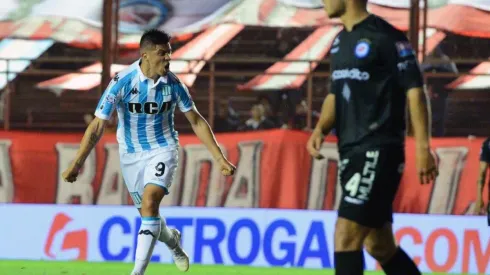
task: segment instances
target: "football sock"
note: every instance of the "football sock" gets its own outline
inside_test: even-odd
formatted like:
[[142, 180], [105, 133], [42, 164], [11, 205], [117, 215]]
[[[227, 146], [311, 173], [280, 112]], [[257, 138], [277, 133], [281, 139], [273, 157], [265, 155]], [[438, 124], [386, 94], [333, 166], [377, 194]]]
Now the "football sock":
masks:
[[135, 265], [132, 273], [140, 275], [144, 274], [150, 260], [157, 239], [160, 234], [161, 228], [161, 222], [160, 217], [141, 217], [142, 223], [138, 234], [137, 241], [137, 245], [135, 259]]
[[382, 265], [382, 268], [387, 275], [420, 275], [421, 273], [411, 258], [406, 254], [404, 250], [399, 247], [396, 252], [390, 260], [386, 263]]
[[343, 252], [334, 252], [335, 271], [335, 275], [362, 275], [364, 267], [364, 256], [363, 251], [347, 251]]
[[161, 226], [161, 230], [158, 239], [159, 241], [164, 243], [170, 248], [174, 248], [176, 245], [176, 241], [172, 232], [167, 226], [165, 218], [161, 217], [160, 216]]

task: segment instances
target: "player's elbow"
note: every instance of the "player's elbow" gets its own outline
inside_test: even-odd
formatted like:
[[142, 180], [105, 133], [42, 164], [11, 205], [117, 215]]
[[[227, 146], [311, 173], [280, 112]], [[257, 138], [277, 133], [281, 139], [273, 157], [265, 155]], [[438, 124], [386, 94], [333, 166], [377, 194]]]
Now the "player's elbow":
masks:
[[97, 117], [95, 117], [89, 125], [88, 128], [88, 130], [95, 134], [99, 136], [102, 136], [104, 132], [104, 130], [107, 125], [108, 121]]
[[194, 109], [195, 110], [191, 110], [185, 113], [185, 115], [187, 119], [191, 125], [193, 129], [197, 127], [199, 127], [206, 123], [205, 119], [202, 116], [198, 111]]
[[211, 128], [210, 127], [206, 120], [201, 116], [198, 116], [198, 117], [194, 123], [192, 124], [191, 122], [192, 128], [193, 126], [194, 132], [197, 132], [206, 131]]

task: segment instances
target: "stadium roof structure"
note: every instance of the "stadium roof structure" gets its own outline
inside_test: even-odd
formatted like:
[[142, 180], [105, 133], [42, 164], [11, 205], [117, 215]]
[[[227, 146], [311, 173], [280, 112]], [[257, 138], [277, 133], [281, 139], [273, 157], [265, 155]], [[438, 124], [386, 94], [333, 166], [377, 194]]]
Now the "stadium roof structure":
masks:
[[[205, 0], [196, 5], [191, 1], [168, 0], [172, 13], [168, 14], [161, 5], [161, 1], [140, 1], [128, 0], [122, 2], [119, 13], [120, 21], [119, 45], [124, 48], [137, 48], [142, 30], [149, 27], [161, 28], [176, 36], [203, 31], [212, 26], [224, 23], [234, 23], [247, 26], [282, 27], [320, 27], [326, 25], [337, 25], [339, 21], [328, 19], [322, 7], [322, 0], [255, 0], [251, 1], [231, 0]], [[12, 37], [30, 39], [50, 39], [75, 46], [89, 48], [100, 48], [102, 44], [102, 0], [67, 1], [63, 0], [41, 0], [20, 4], [21, 0], [12, 0], [2, 4], [0, 15], [0, 38]], [[461, 35], [490, 38], [490, 0], [429, 0], [428, 27]], [[370, 0], [369, 8], [371, 12], [384, 18], [400, 29], [407, 30], [409, 25], [409, 0]]]
[[[323, 58], [328, 52], [335, 36], [340, 30], [339, 21], [329, 19], [324, 12], [321, 0], [255, 0], [251, 1], [231, 0], [207, 0], [195, 6], [191, 1], [167, 0], [173, 13], [168, 13], [159, 0], [145, 1], [128, 0], [122, 1], [119, 14], [120, 22], [119, 46], [128, 49], [137, 49], [142, 30], [151, 27], [156, 27], [166, 30], [176, 37], [199, 33], [173, 54], [174, 59], [198, 59], [202, 61], [172, 61], [171, 68], [188, 86], [192, 86], [199, 72], [211, 58], [246, 26], [281, 27], [311, 27], [316, 29], [281, 61], [268, 68], [265, 73], [297, 72], [304, 75], [273, 76], [269, 75], [258, 75], [249, 82], [239, 86], [239, 90], [254, 90], [296, 88], [302, 85], [306, 78], [304, 74], [315, 68], [318, 64], [310, 63], [306, 60]], [[0, 13], [0, 38], [16, 37], [30, 40], [55, 41], [83, 48], [96, 49], [102, 46], [101, 12], [103, 0], [68, 1], [64, 0], [42, 0], [20, 5], [20, 0], [12, 0], [3, 4]], [[428, 12], [426, 54], [431, 52], [446, 36], [445, 32], [451, 32], [459, 35], [486, 38], [490, 37], [490, 0], [429, 0]], [[400, 29], [407, 30], [409, 26], [409, 12], [410, 0], [370, 0], [368, 8], [373, 13], [382, 17]], [[100, 84], [97, 75], [92, 81], [81, 81], [89, 76], [74, 73], [66, 75], [40, 83], [38, 87], [51, 88], [55, 91], [66, 88], [83, 90], [90, 89]], [[96, 63], [80, 70], [93, 70], [98, 73], [100, 64]], [[289, 63], [287, 59], [305, 60], [305, 62]]]
[[[265, 73], [257, 76], [245, 84], [238, 86], [238, 90], [258, 90], [281, 89], [291, 89], [300, 87], [302, 83], [306, 80], [305, 72], [313, 71], [317, 66], [319, 62], [311, 62], [308, 60], [318, 60], [324, 57], [329, 51], [337, 34], [343, 29], [339, 26], [324, 26], [317, 29], [293, 50], [283, 58], [284, 61], [277, 62], [267, 69]], [[290, 60], [305, 60], [296, 62], [287, 62], [288, 58]]]
[[[173, 58], [178, 59], [189, 59], [189, 61], [183, 60], [175, 60], [171, 62], [171, 68], [172, 72], [176, 73], [180, 80], [188, 86], [192, 86], [199, 72], [204, 66], [209, 59], [243, 29], [243, 26], [238, 24], [222, 24], [217, 26], [211, 27], [174, 52]], [[58, 95], [64, 90], [81, 90], [86, 91], [97, 87], [101, 82], [100, 74], [102, 71], [102, 64], [98, 62], [79, 70], [82, 73], [71, 73], [39, 83], [37, 87], [41, 89], [49, 89]], [[112, 64], [111, 69], [111, 76], [127, 67], [127, 65], [116, 64]], [[192, 60], [202, 60], [200, 61], [190, 61]]]
[[[341, 31], [341, 27], [337, 26], [334, 27], [326, 26], [318, 29], [314, 32], [303, 42], [287, 55], [284, 57], [283, 61], [277, 62], [267, 69], [264, 73], [257, 76], [245, 84], [237, 86], [238, 90], [268, 90], [299, 89], [307, 78], [306, 74], [314, 71], [318, 64], [317, 62], [311, 62], [307, 60], [320, 60], [328, 53], [334, 43], [333, 40], [337, 34]], [[437, 45], [447, 36], [443, 33], [434, 29], [428, 29], [427, 32], [426, 54], [432, 52]], [[286, 62], [287, 59], [294, 60], [304, 60], [304, 62]], [[422, 49], [422, 39], [419, 44]], [[290, 73], [297, 73], [297, 75], [289, 74]]]
[[54, 41], [50, 39], [36, 40], [15, 39], [7, 38], [0, 41], [0, 89], [3, 89], [9, 81], [13, 80], [17, 75], [19, 73], [23, 71], [31, 64], [31, 60], [36, 59], [43, 53], [53, 45]]
[[458, 78], [446, 86], [451, 89], [475, 90], [479, 90], [486, 89], [490, 88], [490, 62], [486, 61], [481, 63], [469, 72], [474, 75], [468, 75], [462, 76]]

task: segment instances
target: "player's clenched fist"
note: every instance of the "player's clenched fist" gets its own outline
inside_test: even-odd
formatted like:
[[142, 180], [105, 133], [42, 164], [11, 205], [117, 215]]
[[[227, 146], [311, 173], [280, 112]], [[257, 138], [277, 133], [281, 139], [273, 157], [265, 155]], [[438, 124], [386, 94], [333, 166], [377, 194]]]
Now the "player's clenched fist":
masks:
[[324, 157], [320, 154], [319, 150], [320, 152], [321, 145], [324, 139], [324, 135], [323, 134], [320, 130], [316, 129], [315, 129], [309, 139], [307, 143], [307, 149], [310, 155], [316, 158], [317, 159], [321, 159]]
[[63, 178], [65, 182], [72, 182], [76, 181], [77, 178], [80, 170], [80, 166], [76, 164], [72, 164], [74, 165], [70, 165], [62, 174], [62, 178]]
[[225, 176], [230, 176], [234, 174], [236, 169], [236, 167], [230, 162], [225, 158], [221, 158], [218, 160], [221, 170], [222, 174]]
[[416, 164], [419, 175], [421, 185], [422, 184], [430, 184], [435, 180], [438, 175], [438, 169], [436, 161], [434, 156], [429, 149], [423, 149], [417, 148], [416, 157]]

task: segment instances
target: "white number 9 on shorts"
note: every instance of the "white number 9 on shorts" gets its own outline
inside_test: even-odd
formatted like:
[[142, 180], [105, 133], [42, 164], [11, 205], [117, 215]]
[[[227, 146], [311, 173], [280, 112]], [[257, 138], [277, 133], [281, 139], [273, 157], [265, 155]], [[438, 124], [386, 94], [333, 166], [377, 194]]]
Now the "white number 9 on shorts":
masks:
[[168, 154], [159, 154], [151, 158], [148, 162], [145, 168], [144, 175], [144, 185], [149, 184], [155, 184], [163, 187], [167, 189], [171, 186], [173, 179], [174, 172], [177, 167], [177, 159], [172, 156], [174, 155]]
[[136, 206], [139, 208], [144, 189], [147, 184], [152, 184], [160, 186], [165, 189], [167, 195], [173, 180], [178, 161], [178, 150], [169, 150], [166, 148], [160, 148], [133, 154], [126, 154], [121, 156], [121, 165], [124, 181], [133, 200]]

